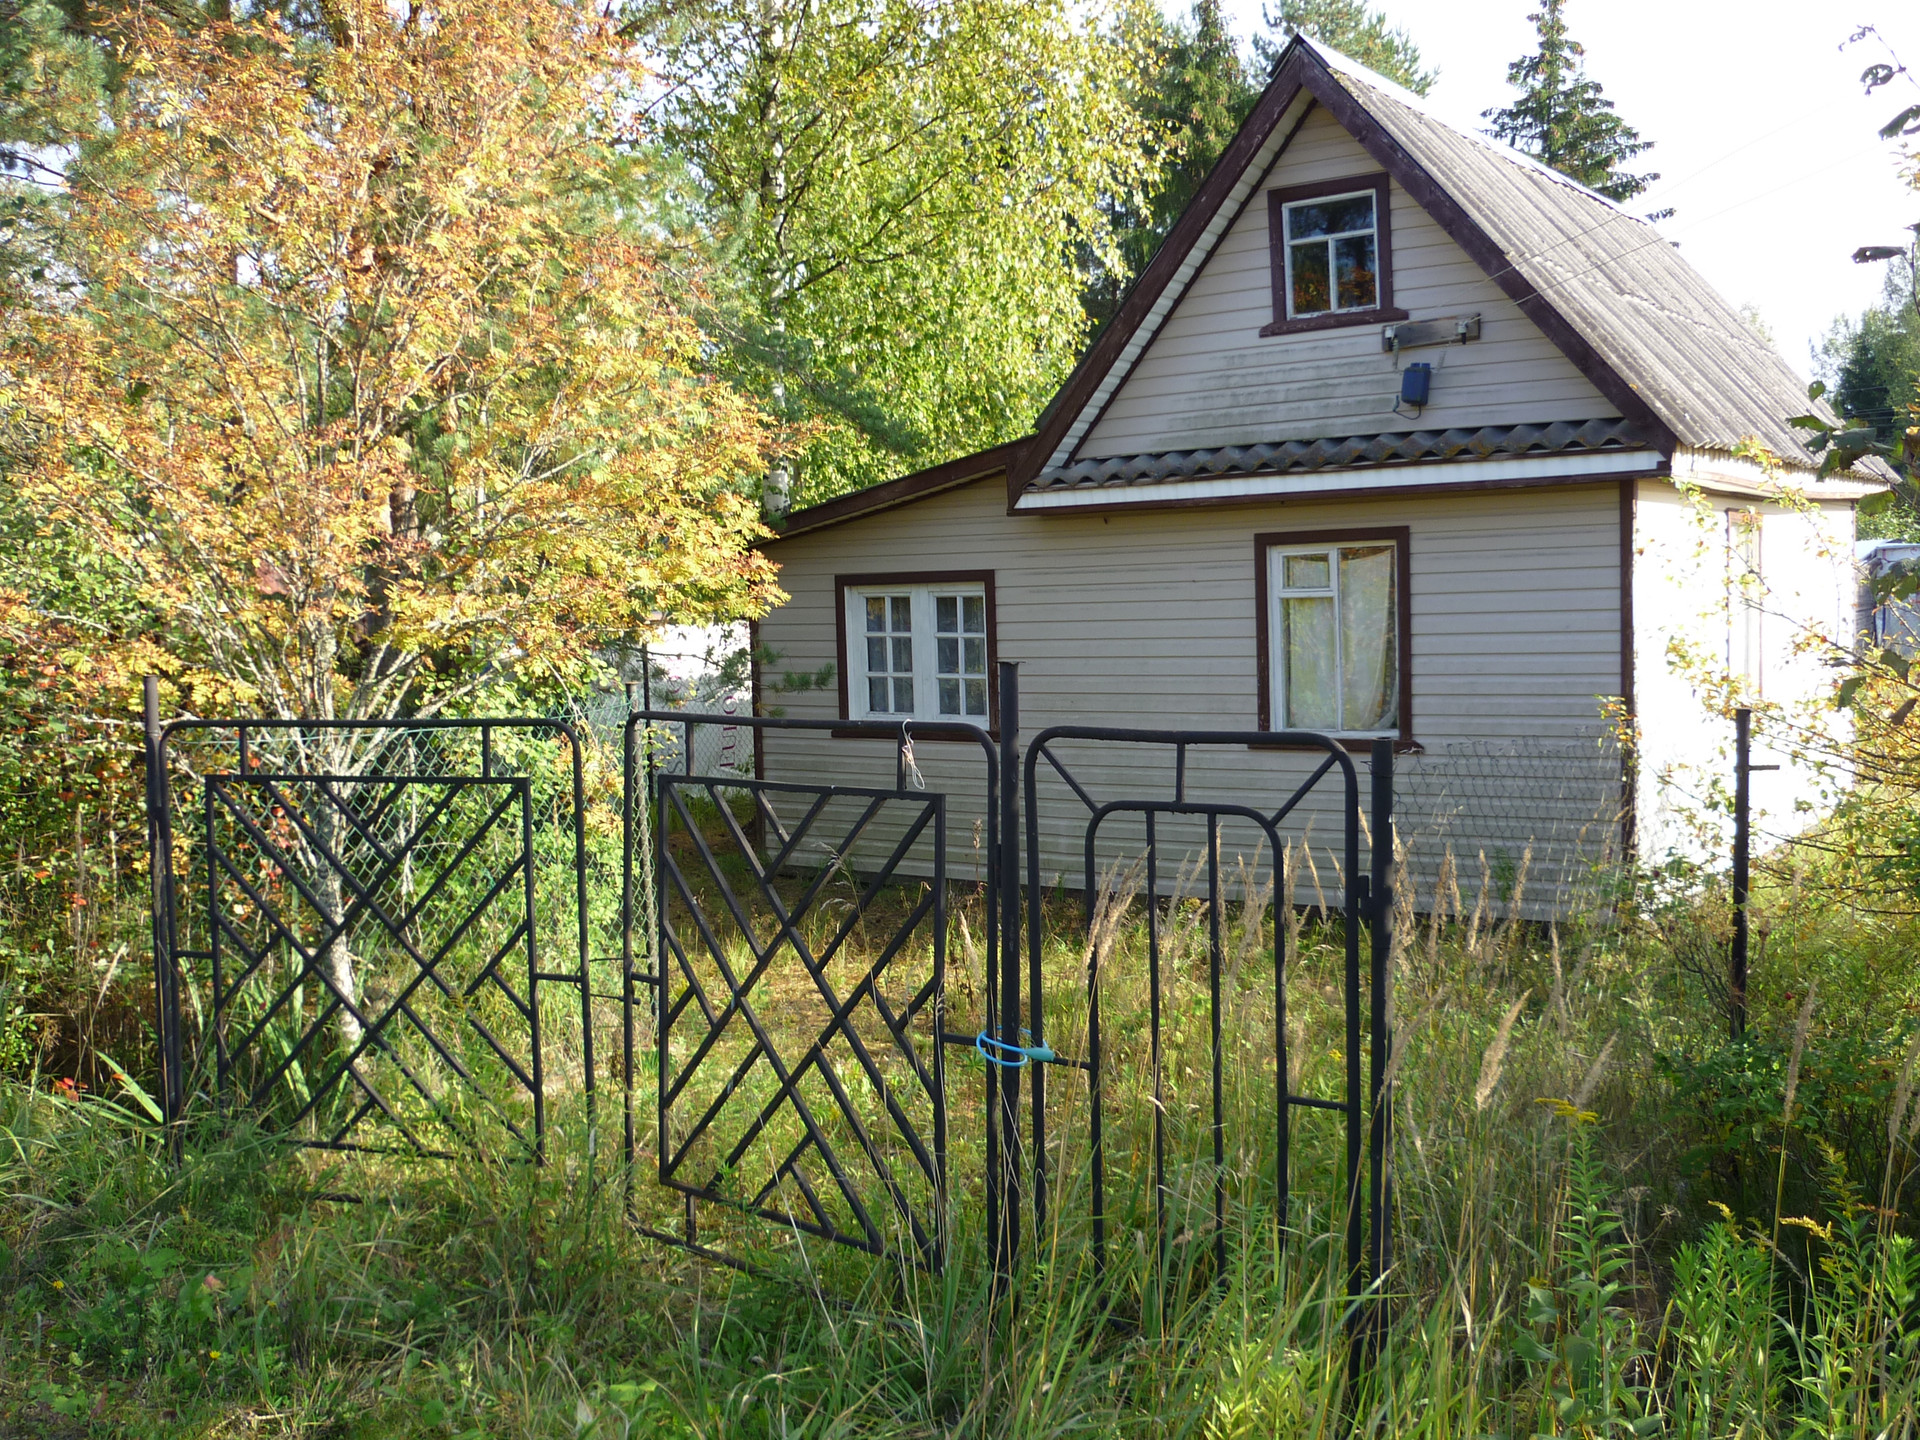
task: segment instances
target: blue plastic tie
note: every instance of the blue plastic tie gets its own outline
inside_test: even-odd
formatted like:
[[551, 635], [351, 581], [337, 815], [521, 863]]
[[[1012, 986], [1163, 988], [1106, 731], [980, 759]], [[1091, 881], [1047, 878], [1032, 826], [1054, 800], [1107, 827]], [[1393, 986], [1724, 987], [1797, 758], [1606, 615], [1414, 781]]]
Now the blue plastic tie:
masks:
[[[975, 1049], [985, 1061], [1003, 1068], [1019, 1069], [1030, 1063], [1054, 1063], [1058, 1057], [1046, 1044], [1023, 1046], [1001, 1041], [982, 1031], [975, 1038]], [[1030, 1031], [1023, 1028], [1022, 1033], [1030, 1038]], [[1019, 1058], [1003, 1058], [1003, 1056], [1015, 1056]], [[999, 1054], [989, 1052], [994, 1051], [1003, 1052]]]

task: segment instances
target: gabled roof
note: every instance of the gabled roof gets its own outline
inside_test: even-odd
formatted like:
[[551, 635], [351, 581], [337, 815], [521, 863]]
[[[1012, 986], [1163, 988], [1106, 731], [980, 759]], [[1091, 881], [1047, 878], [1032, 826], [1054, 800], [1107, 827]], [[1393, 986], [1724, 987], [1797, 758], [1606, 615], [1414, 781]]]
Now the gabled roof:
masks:
[[1284, 145], [1283, 121], [1297, 126], [1307, 104], [1320, 104], [1567, 357], [1646, 440], [1668, 454], [1680, 446], [1727, 452], [1753, 437], [1791, 464], [1812, 465], [1812, 458], [1784, 417], [1810, 409], [1802, 382], [1651, 224], [1524, 155], [1438, 119], [1410, 92], [1298, 36], [1283, 53], [1268, 87], [1118, 311], [1040, 418], [1034, 440], [1008, 469], [1009, 504], [1042, 474], [1085, 459], [1074, 451], [1098, 411], [1124, 378]]

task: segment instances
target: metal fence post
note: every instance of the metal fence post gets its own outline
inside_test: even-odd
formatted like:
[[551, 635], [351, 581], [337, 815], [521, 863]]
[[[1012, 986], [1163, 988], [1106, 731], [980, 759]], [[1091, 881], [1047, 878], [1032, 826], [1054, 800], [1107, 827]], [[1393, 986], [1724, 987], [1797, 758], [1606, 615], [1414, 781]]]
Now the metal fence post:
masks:
[[1749, 930], [1748, 902], [1750, 847], [1750, 764], [1751, 710], [1740, 706], [1735, 713], [1735, 781], [1732, 879], [1733, 934], [1730, 961], [1729, 990], [1729, 1036], [1737, 1043], [1745, 1033]]
[[[1000, 1039], [1010, 1053], [1022, 1044], [1020, 982], [1020, 847], [1017, 788], [1012, 779], [1018, 774], [1018, 666], [1013, 662], [998, 663], [998, 694], [1000, 803], [999, 854], [995, 859], [999, 922], [999, 1005]], [[998, 1232], [994, 1238], [993, 1264], [996, 1277], [1011, 1277], [1019, 1249], [1020, 1185], [1019, 1069], [1007, 1066], [998, 1070], [1000, 1145], [1000, 1174], [993, 1179], [1000, 1193]]]
[[145, 790], [150, 877], [150, 905], [155, 985], [156, 1040], [161, 1073], [160, 1098], [165, 1121], [170, 1130], [180, 1118], [184, 1094], [181, 1070], [183, 1052], [178, 1002], [177, 975], [172, 939], [171, 835], [157, 676], [147, 675], [143, 681], [143, 719]]
[[[1391, 740], [1375, 739], [1371, 753], [1371, 859], [1369, 881], [1371, 960], [1370, 1192], [1369, 1197], [1371, 1239], [1370, 1280], [1376, 1287], [1392, 1263], [1392, 1098], [1388, 1071], [1393, 1043], [1392, 964], [1396, 874], [1393, 823], [1393, 750]], [[1383, 1329], [1387, 1318], [1383, 1300], [1376, 1293], [1373, 1304], [1376, 1329]]]

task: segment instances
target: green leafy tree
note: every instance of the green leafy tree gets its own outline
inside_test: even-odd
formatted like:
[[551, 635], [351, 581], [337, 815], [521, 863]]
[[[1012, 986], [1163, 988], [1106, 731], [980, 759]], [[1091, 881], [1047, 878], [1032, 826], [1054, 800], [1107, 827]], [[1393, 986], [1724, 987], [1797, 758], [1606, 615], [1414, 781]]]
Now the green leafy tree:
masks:
[[794, 471], [800, 499], [812, 502], [1023, 433], [1079, 353], [1088, 322], [1081, 303], [1086, 257], [1119, 265], [1108, 200], [1135, 196], [1154, 178], [1145, 122], [1129, 102], [1142, 61], [1133, 33], [1064, 0], [704, 0], [640, 5], [628, 13], [626, 31], [644, 44], [657, 70], [660, 142], [686, 159], [692, 216], [731, 264], [732, 289], [721, 296], [727, 373], [787, 420], [812, 426], [813, 438], [773, 468]]
[[1263, 16], [1272, 35], [1254, 38], [1255, 53], [1268, 69], [1277, 60], [1287, 37], [1299, 33], [1340, 53], [1417, 94], [1425, 97], [1438, 77], [1438, 71], [1424, 66], [1421, 52], [1405, 30], [1390, 23], [1384, 14], [1368, 7], [1363, 0], [1284, 0], [1277, 6], [1263, 5]]
[[[1565, 16], [1565, 0], [1544, 0], [1543, 9], [1527, 18], [1536, 26], [1539, 50], [1510, 64], [1507, 81], [1523, 93], [1511, 106], [1482, 113], [1493, 122], [1488, 133], [1610, 199], [1621, 203], [1639, 194], [1660, 178], [1658, 173], [1630, 174], [1622, 167], [1653, 146], [1617, 114], [1601, 88], [1585, 71], [1583, 46], [1570, 35]], [[1673, 213], [1668, 209], [1650, 217], [1657, 219]]]

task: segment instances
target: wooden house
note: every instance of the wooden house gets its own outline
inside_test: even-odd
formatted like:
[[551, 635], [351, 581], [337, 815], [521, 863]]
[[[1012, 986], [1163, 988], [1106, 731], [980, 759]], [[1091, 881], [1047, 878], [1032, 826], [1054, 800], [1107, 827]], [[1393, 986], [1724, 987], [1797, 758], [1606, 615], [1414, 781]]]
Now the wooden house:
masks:
[[[1711, 714], [1679, 660], [1722, 667], [1735, 687], [1783, 701], [1820, 693], [1831, 677], [1817, 644], [1850, 644], [1856, 611], [1852, 505], [1881, 484], [1869, 473], [1820, 480], [1788, 417], [1809, 409], [1801, 381], [1650, 223], [1513, 150], [1440, 121], [1407, 91], [1303, 39], [1292, 41], [1247, 123], [1027, 438], [789, 514], [769, 549], [790, 599], [759, 623], [761, 703], [795, 716], [994, 722], [993, 661], [1019, 661], [1023, 734], [1057, 723], [1327, 730], [1362, 748], [1384, 735], [1395, 745], [1402, 825], [1430, 890], [1444, 844], [1462, 876], [1534, 866], [1534, 904], [1552, 909], [1590, 858], [1696, 847], [1684, 797], [1722, 768], [1728, 725]], [[891, 773], [884, 743], [781, 732], [766, 736], [759, 763], [768, 779], [853, 782]], [[1197, 793], [1279, 795], [1310, 757], [1255, 748], [1194, 758]], [[978, 771], [956, 747], [927, 744], [916, 757], [927, 783], [965, 792]], [[1755, 778], [1756, 804], [1784, 817], [1810, 782], [1790, 769]], [[1079, 833], [1064, 827], [1043, 842], [1045, 875], [1078, 876]], [[808, 690], [782, 680], [832, 664], [837, 684]], [[1612, 740], [1620, 716], [1638, 729], [1636, 752], [1624, 757]]]

